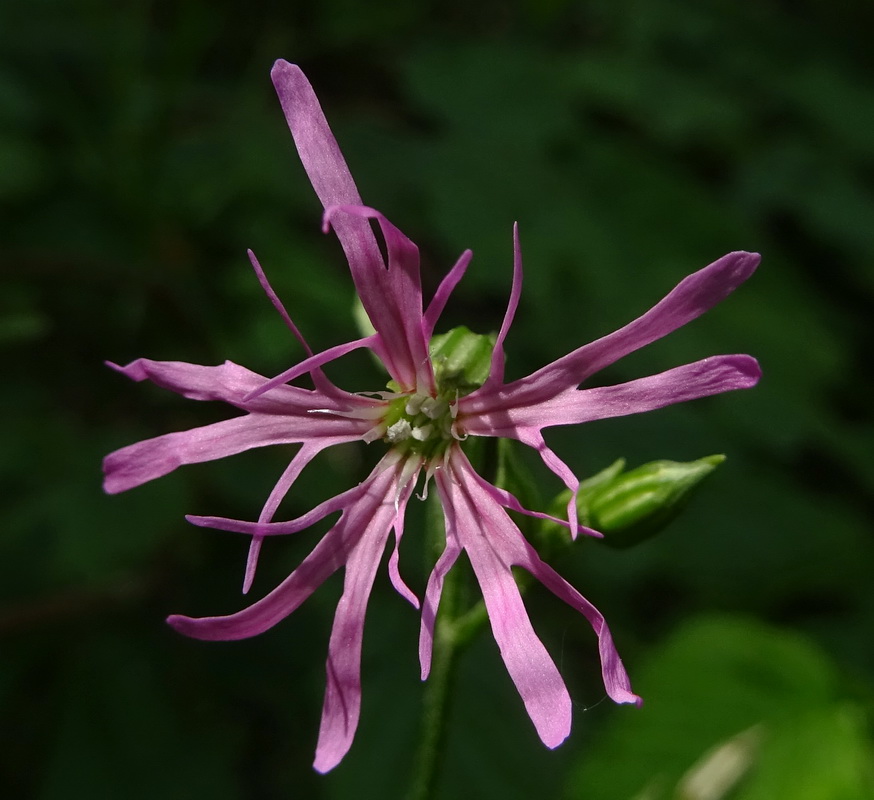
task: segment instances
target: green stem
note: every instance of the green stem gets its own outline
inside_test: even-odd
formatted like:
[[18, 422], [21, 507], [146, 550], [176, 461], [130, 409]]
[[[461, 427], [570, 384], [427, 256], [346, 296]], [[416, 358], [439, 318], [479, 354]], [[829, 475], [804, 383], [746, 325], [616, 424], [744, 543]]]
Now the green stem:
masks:
[[[488, 618], [482, 599], [471, 607], [466, 585], [467, 573], [457, 565], [445, 575], [438, 615], [435, 621], [430, 675], [424, 689], [422, 724], [419, 745], [415, 758], [408, 800], [434, 800], [438, 786], [439, 772], [445, 746], [451, 697], [451, 688], [458, 657], [461, 651]], [[445, 517], [436, 491], [426, 507], [425, 528], [431, 565], [437, 560], [445, 546]], [[490, 440], [480, 455], [493, 471], [497, 468], [497, 452]]]
[[[435, 622], [430, 675], [424, 687], [422, 723], [419, 746], [415, 758], [408, 800], [429, 800], [435, 796], [439, 768], [446, 739], [447, 723], [450, 706], [450, 690], [460, 643], [457, 631], [456, 619], [461, 598], [461, 570], [453, 569], [445, 576], [438, 616]], [[442, 509], [435, 492], [426, 509], [426, 529], [431, 560], [436, 559], [445, 544], [445, 530]]]
[[450, 706], [450, 693], [458, 649], [453, 623], [436, 621], [431, 670], [424, 692], [422, 731], [408, 800], [431, 800], [435, 795], [438, 783], [438, 772], [446, 739], [447, 725]]

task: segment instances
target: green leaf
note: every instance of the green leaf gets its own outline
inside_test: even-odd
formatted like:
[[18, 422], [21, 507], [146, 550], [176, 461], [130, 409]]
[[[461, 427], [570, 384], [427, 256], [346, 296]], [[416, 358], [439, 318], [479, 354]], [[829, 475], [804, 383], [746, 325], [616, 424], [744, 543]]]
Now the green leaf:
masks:
[[[651, 800], [700, 797], [757, 800], [761, 798], [862, 798], [874, 796], [869, 764], [871, 742], [866, 739], [861, 708], [839, 694], [839, 673], [827, 657], [803, 637], [755, 621], [728, 617], [709, 617], [687, 623], [633, 673], [635, 688], [644, 698], [643, 708], [617, 711], [611, 727], [584, 751], [569, 783], [567, 796], [589, 800], [645, 797]], [[713, 789], [722, 773], [725, 784], [719, 793], [695, 794], [689, 789], [705, 781]], [[804, 790], [802, 777], [816, 775]]]

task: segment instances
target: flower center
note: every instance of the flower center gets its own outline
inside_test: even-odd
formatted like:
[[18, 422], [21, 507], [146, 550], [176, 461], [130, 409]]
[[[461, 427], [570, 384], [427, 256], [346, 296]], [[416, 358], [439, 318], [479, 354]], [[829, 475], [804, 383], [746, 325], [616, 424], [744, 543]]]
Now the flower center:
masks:
[[391, 445], [399, 447], [428, 458], [440, 455], [451, 441], [459, 437], [453, 430], [456, 411], [455, 398], [439, 394], [435, 398], [427, 394], [412, 393], [403, 395], [394, 399], [389, 403], [388, 410], [383, 420], [386, 429], [383, 439]]

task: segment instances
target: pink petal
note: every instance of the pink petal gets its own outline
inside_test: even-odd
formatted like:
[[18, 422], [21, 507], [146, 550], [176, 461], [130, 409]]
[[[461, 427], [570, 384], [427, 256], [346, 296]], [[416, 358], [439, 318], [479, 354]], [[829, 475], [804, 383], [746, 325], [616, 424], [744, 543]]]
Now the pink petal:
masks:
[[506, 397], [512, 397], [515, 405], [529, 405], [545, 401], [568, 389], [575, 388], [588, 377], [626, 355], [666, 335], [696, 318], [724, 299], [752, 274], [761, 259], [757, 253], [735, 252], [724, 256], [707, 267], [685, 278], [664, 298], [642, 316], [615, 332], [582, 347], [542, 368], [529, 376], [498, 388], [486, 385], [464, 399], [468, 413], [477, 414], [499, 411]]
[[643, 700], [631, 691], [630, 681], [613, 642], [612, 637], [602, 614], [551, 567], [540, 559], [535, 550], [526, 542], [510, 541], [506, 549], [506, 557], [511, 557], [514, 565], [522, 567], [529, 572], [558, 597], [582, 614], [588, 619], [599, 639], [599, 649], [602, 665], [602, 675], [608, 695], [617, 703], [633, 703], [639, 706]]
[[365, 481], [341, 494], [324, 501], [296, 519], [280, 522], [255, 522], [218, 517], [187, 515], [186, 520], [195, 525], [227, 531], [260, 536], [286, 535], [305, 530], [328, 515], [337, 511], [350, 510], [365, 502], [364, 498], [374, 491], [373, 486], [377, 475], [382, 474], [389, 476], [396, 482], [397, 466], [404, 458], [394, 451], [389, 451], [380, 461]]
[[[312, 373], [315, 380], [320, 367], [353, 351], [364, 347], [375, 348], [378, 344], [378, 336], [369, 336], [361, 339], [337, 345], [303, 360], [291, 368], [268, 380], [266, 379], [258, 386], [254, 388], [243, 397], [243, 401], [248, 405], [266, 393], [281, 387], [290, 381], [307, 373]], [[284, 387], [295, 389], [299, 387]]]
[[[380, 538], [384, 544], [395, 514], [394, 503], [398, 473], [398, 459], [389, 454], [359, 486], [325, 502], [292, 523], [268, 523], [261, 526], [269, 532], [283, 524], [288, 529], [302, 530], [333, 511], [341, 510], [341, 517], [288, 578], [261, 600], [234, 615], [202, 618], [173, 615], [167, 620], [176, 630], [191, 637], [208, 640], [227, 640], [247, 638], [262, 633], [290, 614], [329, 576], [348, 561], [354, 549], [365, 540], [373, 542]], [[252, 523], [256, 529], [245, 528], [245, 532], [258, 532], [257, 523]], [[194, 518], [194, 523], [205, 524], [204, 519]]]
[[244, 410], [269, 414], [296, 415], [309, 418], [312, 409], [323, 409], [345, 413], [351, 410], [372, 408], [380, 403], [375, 400], [346, 392], [332, 385], [329, 393], [290, 386], [283, 386], [269, 392], [259, 390], [257, 402], [248, 400], [248, 396], [262, 387], [267, 379], [260, 375], [230, 361], [216, 366], [206, 366], [180, 362], [157, 361], [141, 358], [124, 366], [108, 363], [112, 368], [134, 381], [150, 380], [157, 385], [175, 392], [189, 399], [226, 402]]
[[264, 271], [252, 250], [250, 248], [247, 253], [258, 280], [263, 290], [282, 319], [288, 328], [301, 344], [308, 356], [312, 356], [313, 352], [309, 345], [291, 318], [278, 296], [273, 289], [268, 280]]
[[303, 165], [318, 196], [324, 206], [348, 203], [360, 205], [360, 196], [335, 138], [332, 133], [316, 96], [307, 78], [297, 65], [278, 59], [272, 68], [271, 77]]
[[[330, 440], [316, 440], [318, 441], [305, 442], [295, 455], [274, 487], [264, 505], [258, 519], [258, 523], [270, 522], [278, 507], [305, 466], [320, 452], [331, 444]], [[247, 561], [242, 591], [244, 595], [248, 593], [254, 579], [259, 554], [264, 537], [260, 535], [254, 535], [251, 541]]]
[[[466, 523], [471, 543], [482, 550], [486, 549], [483, 543], [487, 541], [493, 563], [493, 572], [499, 569], [498, 564], [509, 572], [509, 566], [522, 566], [560, 598], [584, 615], [589, 621], [598, 636], [605, 686], [610, 697], [620, 703], [639, 703], [640, 699], [631, 692], [629, 680], [613, 643], [611, 635], [602, 615], [556, 572], [542, 561], [517, 528], [488, 492], [461, 451], [453, 452], [451, 476], [441, 476], [441, 486], [456, 487], [448, 491], [456, 513], [461, 520], [460, 528], [466, 526], [462, 515], [467, 514]], [[470, 554], [470, 545], [466, 540], [463, 544]]]
[[190, 637], [205, 640], [237, 640], [257, 635], [267, 630], [289, 615], [307, 599], [326, 579], [345, 563], [351, 550], [358, 541], [357, 533], [338, 523], [319, 542], [303, 562], [275, 589], [259, 601], [233, 615], [196, 618], [173, 614], [166, 621], [180, 633]]
[[[302, 162], [319, 199], [330, 215], [330, 220], [346, 255], [358, 295], [380, 338], [382, 358], [394, 379], [406, 390], [417, 389], [417, 376], [425, 390], [433, 389], [426, 340], [422, 330], [421, 288], [419, 282], [418, 251], [414, 244], [376, 212], [363, 207], [357, 188], [310, 83], [296, 65], [281, 60], [276, 62], [271, 75]], [[368, 222], [369, 218], [377, 219], [383, 231], [389, 255], [389, 280], [376, 239]], [[335, 206], [341, 208], [347, 213], [334, 213]]]
[[[346, 205], [361, 206], [362, 202], [356, 186], [311, 85], [299, 67], [279, 59], [274, 65], [271, 76], [302, 163], [317, 195], [324, 208]], [[359, 216], [343, 215], [332, 223], [348, 261], [353, 280], [359, 295], [364, 296], [385, 268], [376, 239], [367, 219]]]
[[578, 524], [577, 500], [580, 484], [579, 480], [571, 469], [546, 443], [541, 432], [533, 428], [519, 428], [517, 432], [519, 440], [536, 450], [544, 463], [556, 476], [560, 478], [571, 493], [567, 506], [568, 523], [572, 538], [576, 538], [580, 530], [586, 531], [590, 530]]
[[[489, 483], [476, 472], [472, 472], [471, 477], [478, 482], [482, 489], [488, 493], [493, 499], [505, 508], [536, 518], [550, 521], [565, 527], [569, 527], [568, 519], [560, 519], [549, 514], [530, 510], [524, 507], [516, 497], [506, 490], [495, 486]], [[597, 538], [603, 538], [603, 534], [593, 529], [578, 524], [576, 534], [582, 533]]]
[[139, 442], [120, 449], [106, 456], [103, 463], [104, 475], [104, 490], [111, 494], [122, 492], [169, 473], [182, 465], [215, 460], [261, 446], [299, 442], [320, 436], [325, 445], [358, 440], [369, 427], [367, 421], [339, 418], [308, 417], [303, 420], [271, 414], [253, 413], [187, 431], [168, 434]]
[[398, 478], [399, 490], [395, 501], [396, 509], [396, 514], [394, 523], [395, 541], [394, 547], [388, 561], [388, 569], [391, 582], [396, 591], [416, 609], [420, 606], [418, 598], [402, 579], [399, 569], [399, 548], [404, 530], [405, 512], [410, 497], [415, 487], [422, 464], [422, 459], [409, 457], [406, 461]]
[[[270, 73], [290, 130], [303, 165], [318, 197], [324, 207], [347, 204], [361, 206], [361, 199], [345, 160], [333, 135], [310, 83], [298, 66], [278, 59]], [[375, 238], [366, 220], [349, 217], [337, 223], [335, 229], [348, 259], [356, 285], [371, 271], [382, 268], [382, 258]]]
[[395, 381], [405, 390], [431, 392], [435, 388], [430, 364], [427, 338], [424, 333], [418, 247], [379, 212], [369, 207], [357, 205], [340, 205], [327, 208], [324, 217], [324, 225], [337, 225], [338, 221], [347, 217], [376, 220], [380, 226], [386, 245], [388, 268], [372, 272], [364, 283], [356, 281], [356, 287], [363, 306], [379, 336], [379, 343], [374, 349]]
[[349, 558], [346, 568], [343, 594], [337, 606], [329, 644], [329, 652], [326, 667], [327, 681], [314, 766], [317, 771], [324, 773], [334, 768], [343, 758], [351, 746], [359, 722], [361, 691], [361, 654], [366, 608], [376, 571], [383, 552], [391, 523], [395, 513], [389, 497], [383, 504], [369, 524], [365, 533]]
[[757, 360], [747, 355], [725, 355], [711, 357], [647, 377], [612, 386], [567, 390], [541, 402], [523, 406], [514, 406], [515, 399], [511, 394], [504, 399], [504, 407], [464, 419], [464, 430], [472, 435], [520, 438], [519, 430], [528, 429], [535, 431], [551, 426], [577, 424], [595, 420], [646, 412], [670, 405], [756, 385], [761, 374]]
[[514, 262], [513, 278], [510, 296], [503, 321], [493, 349], [489, 375], [487, 385], [503, 385], [505, 363], [504, 342], [514, 319], [521, 295], [522, 283], [522, 261], [517, 222], [513, 228]]
[[436, 479], [446, 513], [447, 535], [456, 538], [467, 552], [483, 594], [492, 630], [503, 660], [542, 741], [551, 749], [557, 746], [569, 735], [571, 722], [571, 701], [563, 681], [547, 651], [533, 630], [511, 570], [511, 564], [503, 560], [492, 541], [498, 528], [508, 526], [522, 537], [502, 508], [484, 493], [477, 491], [477, 484], [455, 470], [455, 462], [466, 459], [457, 448], [453, 454], [453, 475], [437, 472]]
[[[436, 616], [439, 606], [445, 577], [453, 566], [462, 549], [454, 535], [447, 530], [447, 536], [445, 548], [431, 572], [426, 589], [422, 610], [419, 643], [419, 656], [421, 671], [421, 680], [426, 680], [430, 672]], [[451, 513], [451, 509], [445, 509], [447, 516]]]
[[472, 251], [466, 250], [461, 255], [456, 263], [443, 279], [431, 300], [423, 316], [423, 323], [426, 339], [430, 341], [433, 335], [436, 324], [445, 307], [450, 295], [463, 276], [472, 258]]

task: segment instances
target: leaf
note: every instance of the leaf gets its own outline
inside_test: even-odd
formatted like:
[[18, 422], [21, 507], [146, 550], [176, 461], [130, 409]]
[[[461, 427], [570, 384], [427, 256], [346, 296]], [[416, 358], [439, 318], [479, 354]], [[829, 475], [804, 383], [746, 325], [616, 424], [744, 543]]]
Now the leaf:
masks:
[[[645, 699], [641, 710], [616, 713], [612, 727], [588, 748], [572, 775], [567, 796], [591, 800], [640, 797], [655, 800], [674, 798], [721, 798], [736, 795], [688, 793], [696, 773], [715, 775], [719, 756], [728, 759], [732, 742], [740, 763], [733, 783], [744, 787], [737, 800], [783, 797], [817, 799], [870, 797], [874, 787], [863, 755], [872, 745], [865, 740], [861, 710], [839, 694], [839, 674], [823, 653], [801, 636], [754, 621], [728, 617], [694, 619], [675, 633], [635, 674], [635, 687]], [[817, 770], [821, 773], [812, 787], [800, 793], [801, 775], [811, 775]], [[834, 772], [823, 765], [834, 756], [838, 760]], [[823, 734], [834, 736], [835, 744], [824, 745]]]

